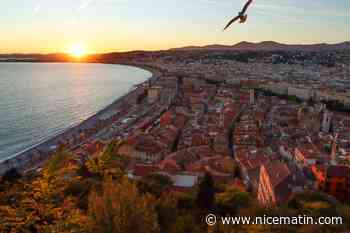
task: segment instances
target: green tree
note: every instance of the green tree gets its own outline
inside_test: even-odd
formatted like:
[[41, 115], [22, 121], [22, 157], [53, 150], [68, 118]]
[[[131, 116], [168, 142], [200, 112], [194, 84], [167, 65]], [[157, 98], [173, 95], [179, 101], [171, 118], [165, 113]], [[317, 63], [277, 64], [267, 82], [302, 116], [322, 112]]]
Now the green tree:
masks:
[[332, 146], [329, 144], [325, 144], [324, 147], [324, 149], [327, 154], [331, 154], [332, 150]]

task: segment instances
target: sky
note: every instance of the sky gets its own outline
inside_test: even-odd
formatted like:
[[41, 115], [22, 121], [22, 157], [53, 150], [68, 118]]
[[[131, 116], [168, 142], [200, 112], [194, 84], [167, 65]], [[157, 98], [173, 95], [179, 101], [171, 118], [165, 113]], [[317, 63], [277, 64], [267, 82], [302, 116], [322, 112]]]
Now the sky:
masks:
[[228, 31], [222, 32], [223, 28], [228, 21], [240, 11], [246, 0], [58, 0], [0, 0], [0, 53], [18, 52], [23, 53], [38, 52], [42, 53], [61, 52], [66, 52], [73, 46], [82, 46], [90, 53], [99, 53], [115, 51], [146, 50], [156, 50], [195, 45], [221, 44], [232, 45], [241, 41], [261, 42], [271, 40], [284, 43], [336, 43], [350, 40], [350, 0], [255, 0], [248, 12], [249, 16], [246, 24], [234, 24]]

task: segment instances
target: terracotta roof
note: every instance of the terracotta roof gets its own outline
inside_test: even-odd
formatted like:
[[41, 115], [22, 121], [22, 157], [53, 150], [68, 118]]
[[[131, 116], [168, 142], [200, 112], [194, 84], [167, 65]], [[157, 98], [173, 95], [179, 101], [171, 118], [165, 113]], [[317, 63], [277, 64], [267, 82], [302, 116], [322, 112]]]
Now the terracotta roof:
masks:
[[306, 159], [315, 159], [319, 158], [320, 153], [319, 152], [318, 150], [317, 152], [317, 148], [312, 146], [313, 145], [305, 145], [297, 148], [303, 155]]
[[186, 166], [187, 166], [200, 160], [203, 158], [210, 157], [216, 155], [216, 152], [209, 148], [211, 147], [208, 146], [200, 146], [196, 147], [192, 147], [181, 150], [178, 151], [168, 156], [167, 159], [172, 159], [176, 161], [177, 162], [184, 162]]
[[[298, 177], [297, 179], [297, 174], [293, 175], [292, 175], [290, 170], [289, 169], [286, 164], [279, 162], [269, 164], [269, 165], [264, 167], [264, 169], [267, 173], [269, 177], [270, 183], [275, 195], [277, 204], [280, 204], [284, 202], [293, 194], [292, 190], [292, 186], [300, 186], [299, 182], [296, 181], [300, 179]], [[296, 180], [294, 181], [293, 176]]]
[[138, 140], [136, 142], [135, 149], [141, 151], [151, 153], [155, 153], [153, 154], [159, 153], [161, 152], [163, 148], [162, 147], [159, 143], [160, 142], [155, 141], [153, 138], [145, 136], [146, 137], [138, 138]]
[[268, 174], [270, 178], [270, 181], [273, 187], [277, 186], [278, 185], [285, 179], [290, 175], [290, 171], [286, 164], [279, 162], [274, 162], [276, 163], [272, 163], [266, 166], [265, 167]]
[[189, 192], [193, 189], [190, 187], [180, 187], [172, 186], [167, 189], [169, 192], [181, 193], [188, 192]]
[[136, 164], [134, 168], [134, 172], [133, 173], [135, 176], [142, 177], [146, 176], [152, 173], [159, 172], [160, 170], [160, 168], [156, 165], [137, 164]]
[[177, 164], [175, 160], [169, 159], [165, 159], [167, 160], [163, 160], [160, 164], [160, 167], [162, 171], [170, 174], [174, 174], [181, 171], [181, 169], [179, 165]]
[[269, 163], [270, 161], [271, 160], [267, 157], [259, 153], [255, 154], [246, 153], [244, 154], [240, 154], [239, 158], [240, 162], [245, 168], [249, 170], [253, 170], [259, 168], [260, 168], [261, 165], [265, 165]]

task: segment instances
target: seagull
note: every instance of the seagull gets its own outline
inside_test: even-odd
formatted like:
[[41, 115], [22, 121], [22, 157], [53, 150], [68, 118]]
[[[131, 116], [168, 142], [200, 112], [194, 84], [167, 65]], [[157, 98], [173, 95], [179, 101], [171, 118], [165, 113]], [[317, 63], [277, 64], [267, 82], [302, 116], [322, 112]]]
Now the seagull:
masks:
[[237, 16], [230, 21], [225, 27], [224, 30], [225, 30], [230, 27], [231, 23], [232, 24], [239, 19], [240, 20], [239, 23], [245, 23], [248, 17], [248, 15], [246, 13], [247, 10], [250, 5], [253, 1], [254, 0], [248, 0], [248, 1], [243, 8], [241, 12], [238, 13], [238, 16]]

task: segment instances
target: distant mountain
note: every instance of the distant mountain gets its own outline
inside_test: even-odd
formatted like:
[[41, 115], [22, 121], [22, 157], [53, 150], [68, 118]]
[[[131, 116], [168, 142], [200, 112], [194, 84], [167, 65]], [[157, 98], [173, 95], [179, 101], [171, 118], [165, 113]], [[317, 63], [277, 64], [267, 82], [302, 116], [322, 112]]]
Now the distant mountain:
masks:
[[221, 50], [232, 49], [232, 46], [225, 45], [213, 44], [215, 45], [198, 46], [188, 46], [180, 48], [170, 49], [171, 50]]
[[[88, 56], [84, 61], [108, 61], [112, 62], [121, 57], [126, 59], [129, 57], [145, 54], [149, 54], [161, 52], [172, 51], [246, 51], [277, 51], [275, 50], [284, 51], [300, 51], [345, 50], [350, 50], [350, 41], [334, 44], [318, 43], [320, 44], [285, 44], [272, 41], [265, 41], [258, 43], [243, 41], [233, 45], [225, 45], [215, 44], [203, 46], [189, 46], [167, 50], [157, 51], [140, 51], [118, 52], [114, 52], [102, 54], [93, 54]], [[42, 54], [35, 53], [29, 54], [14, 53], [12, 54], [0, 54], [0, 62], [13, 61], [43, 62], [75, 62], [70, 55], [62, 53]]]
[[243, 41], [237, 44], [231, 46], [227, 45], [222, 45], [214, 44], [216, 45], [198, 46], [189, 46], [181, 48], [173, 49], [171, 50], [249, 50], [253, 51], [262, 50], [270, 51], [275, 50], [306, 50], [310, 51], [325, 50], [339, 50], [350, 49], [350, 42], [346, 42], [335, 44], [328, 44], [324, 43], [314, 44], [284, 44], [272, 41], [264, 41], [259, 43], [255, 43]]

